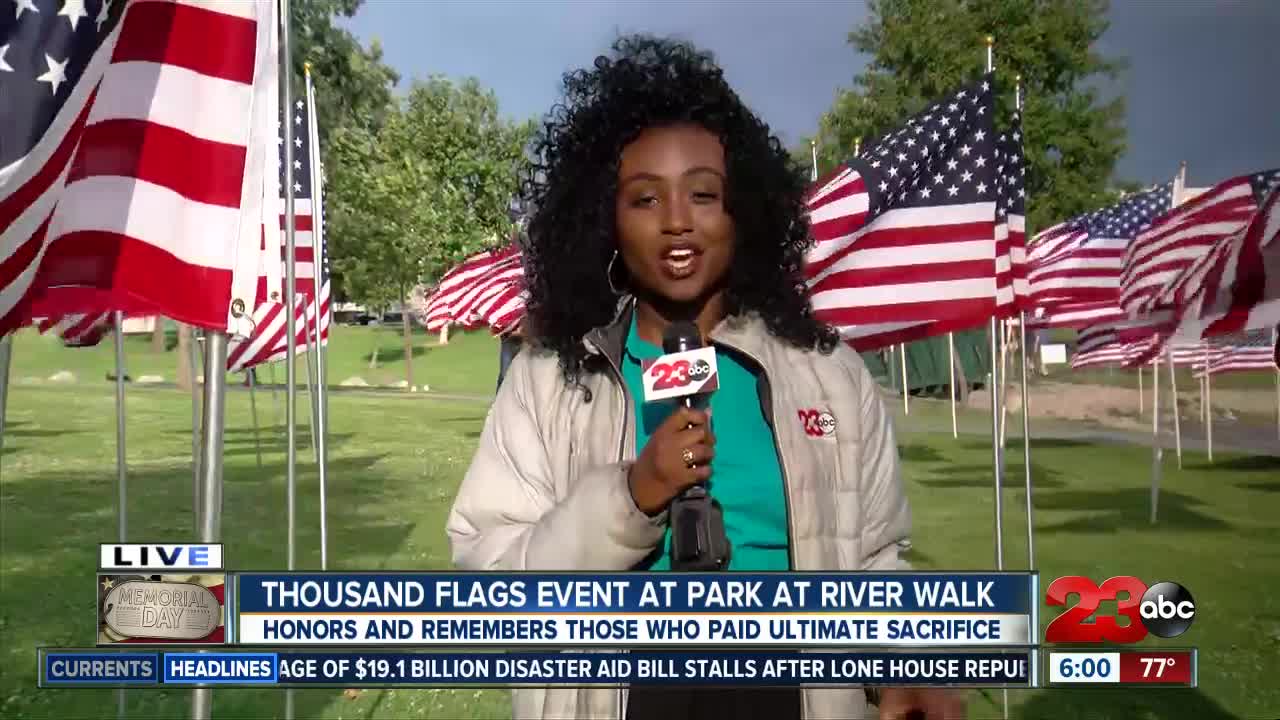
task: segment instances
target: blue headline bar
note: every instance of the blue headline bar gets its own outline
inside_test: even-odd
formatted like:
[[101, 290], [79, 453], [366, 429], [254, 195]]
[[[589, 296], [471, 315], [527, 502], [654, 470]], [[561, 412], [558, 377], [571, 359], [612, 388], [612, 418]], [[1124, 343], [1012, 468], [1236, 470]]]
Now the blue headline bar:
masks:
[[436, 613], [498, 613], [597, 612], [606, 613], [695, 612], [843, 612], [1029, 614], [1036, 605], [1034, 573], [741, 573], [723, 574], [647, 573], [588, 574], [432, 573], [238, 573], [238, 612], [282, 614], [297, 612], [372, 613], [401, 612]]
[[497, 687], [515, 685], [570, 686], [614, 685], [795, 687], [801, 685], [844, 685], [1008, 687], [1029, 687], [1034, 670], [1030, 650], [998, 652], [852, 652], [830, 653], [703, 651], [634, 651], [623, 653], [493, 652], [408, 653], [358, 651], [182, 652], [142, 653], [85, 654], [45, 650], [43, 685], [72, 686], [130, 685], [325, 686], [348, 687], [390, 686], [403, 687]]
[[42, 677], [44, 684], [51, 685], [153, 685], [159, 682], [159, 654], [155, 652], [139, 653], [67, 653], [49, 652], [44, 656]]

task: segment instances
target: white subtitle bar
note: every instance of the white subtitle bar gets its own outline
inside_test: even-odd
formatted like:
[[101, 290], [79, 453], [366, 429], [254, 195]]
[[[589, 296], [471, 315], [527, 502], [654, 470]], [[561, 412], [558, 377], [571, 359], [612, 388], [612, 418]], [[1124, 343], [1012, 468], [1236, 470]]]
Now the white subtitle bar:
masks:
[[240, 613], [237, 641], [247, 644], [268, 644], [280, 646], [339, 645], [602, 646], [661, 646], [674, 648], [691, 645], [820, 647], [1021, 646], [1034, 644], [1027, 615], [995, 614], [772, 613], [768, 614], [641, 614], [559, 613], [421, 614], [417, 613], [357, 614], [302, 613], [292, 614]]

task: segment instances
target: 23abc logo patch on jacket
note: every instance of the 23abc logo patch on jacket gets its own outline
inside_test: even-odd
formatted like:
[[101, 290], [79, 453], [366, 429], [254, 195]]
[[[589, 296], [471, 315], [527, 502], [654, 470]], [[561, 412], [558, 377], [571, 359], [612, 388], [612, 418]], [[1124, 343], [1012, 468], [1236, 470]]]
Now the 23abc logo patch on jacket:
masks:
[[[1113, 577], [1098, 585], [1088, 578], [1080, 576], [1065, 576], [1055, 580], [1046, 590], [1046, 603], [1051, 606], [1066, 606], [1066, 610], [1052, 621], [1046, 630], [1045, 643], [1110, 643], [1123, 644], [1139, 642], [1149, 634], [1164, 638], [1178, 637], [1189, 629], [1195, 618], [1196, 608], [1194, 599], [1187, 589], [1176, 582], [1162, 581], [1148, 586], [1136, 577], [1128, 576]], [[1096, 614], [1102, 601], [1116, 601], [1115, 615]], [[1068, 599], [1073, 594], [1080, 596], [1073, 606]], [[1127, 618], [1127, 625], [1116, 622], [1120, 617]], [[1086, 622], [1092, 615], [1094, 621]]]

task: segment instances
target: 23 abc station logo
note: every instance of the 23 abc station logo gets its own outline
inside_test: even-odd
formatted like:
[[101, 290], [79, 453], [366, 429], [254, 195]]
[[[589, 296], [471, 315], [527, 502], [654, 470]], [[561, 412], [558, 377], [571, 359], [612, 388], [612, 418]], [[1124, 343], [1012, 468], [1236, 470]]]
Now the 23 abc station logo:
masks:
[[[1149, 634], [1164, 638], [1178, 637], [1190, 629], [1196, 614], [1196, 604], [1189, 590], [1176, 582], [1162, 581], [1148, 586], [1136, 577], [1122, 576], [1110, 578], [1099, 586], [1079, 575], [1057, 578], [1046, 590], [1046, 603], [1051, 606], [1066, 606], [1067, 610], [1052, 621], [1046, 630], [1045, 643], [1132, 643], [1140, 641]], [[1115, 616], [1097, 613], [1101, 601], [1116, 600]], [[1073, 606], [1067, 601], [1071, 594], [1079, 595], [1079, 599]], [[1127, 618], [1127, 624], [1118, 624], [1117, 617]], [[1093, 623], [1084, 621], [1094, 615]]]

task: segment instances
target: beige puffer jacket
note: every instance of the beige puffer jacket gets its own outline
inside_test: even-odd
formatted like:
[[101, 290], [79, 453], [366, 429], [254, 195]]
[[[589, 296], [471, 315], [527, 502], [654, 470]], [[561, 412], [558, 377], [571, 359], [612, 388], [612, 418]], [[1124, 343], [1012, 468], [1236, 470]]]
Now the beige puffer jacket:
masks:
[[[627, 471], [635, 455], [634, 406], [618, 369], [632, 305], [624, 300], [613, 324], [590, 333], [584, 341], [592, 354], [606, 360], [603, 371], [585, 374], [578, 385], [565, 382], [555, 355], [529, 347], [515, 358], [486, 420], [475, 457], [461, 485], [447, 524], [455, 563], [463, 569], [505, 571], [628, 571], [656, 547], [664, 532], [666, 513], [651, 519], [635, 507], [628, 488]], [[759, 319], [754, 316], [723, 321], [710, 336], [714, 343], [755, 361], [763, 371], [759, 388], [765, 415], [772, 425], [785, 479], [793, 569], [807, 571], [909, 569], [899, 556], [910, 531], [910, 515], [902, 484], [893, 426], [876, 384], [858, 355], [842, 343], [831, 355], [801, 350], [772, 337]], [[513, 716], [519, 720], [572, 718], [625, 719], [627, 689], [607, 688], [522, 688], [513, 691]], [[802, 694], [805, 720], [874, 717], [860, 688], [806, 688]]]

